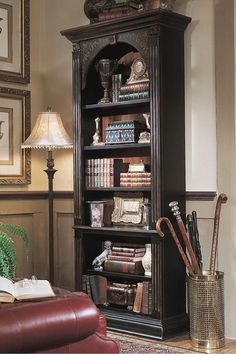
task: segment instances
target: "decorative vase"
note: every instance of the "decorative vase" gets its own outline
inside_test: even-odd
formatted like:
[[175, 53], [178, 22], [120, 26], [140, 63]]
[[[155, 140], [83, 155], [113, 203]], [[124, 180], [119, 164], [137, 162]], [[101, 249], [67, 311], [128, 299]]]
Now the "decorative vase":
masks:
[[151, 244], [145, 244], [145, 248], [146, 250], [145, 254], [142, 259], [142, 264], [145, 271], [145, 276], [151, 276], [151, 255], [152, 257], [151, 252]]
[[88, 201], [87, 203], [91, 204], [90, 205], [90, 215], [91, 227], [103, 227], [104, 225], [103, 219], [104, 215], [104, 201]]

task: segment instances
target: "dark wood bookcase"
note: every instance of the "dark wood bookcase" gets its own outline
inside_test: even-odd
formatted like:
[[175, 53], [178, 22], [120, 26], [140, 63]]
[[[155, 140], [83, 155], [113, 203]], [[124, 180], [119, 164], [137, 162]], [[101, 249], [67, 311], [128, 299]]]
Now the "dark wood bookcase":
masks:
[[[172, 238], [168, 234], [163, 238], [159, 237], [155, 230], [155, 223], [160, 216], [167, 216], [174, 222], [168, 205], [171, 200], [178, 200], [182, 214], [185, 215], [185, 140], [184, 87], [184, 31], [190, 21], [190, 18], [168, 11], [157, 9], [130, 16], [61, 31], [62, 35], [66, 36], [73, 44], [73, 100], [74, 134], [74, 221], [76, 248], [76, 288], [82, 290], [82, 274], [99, 274], [119, 283], [129, 280], [133, 284], [147, 280], [151, 282], [152, 299], [150, 315], [137, 314], [124, 307], [110, 306], [101, 306], [101, 310], [106, 314], [109, 329], [163, 339], [188, 328], [188, 319], [186, 313], [186, 302], [185, 269]], [[94, 64], [101, 58], [118, 59], [131, 51], [139, 52], [147, 64], [150, 83], [150, 98], [132, 100], [121, 102], [97, 103], [103, 95], [103, 90]], [[129, 193], [139, 191], [151, 201], [151, 220], [149, 229], [127, 226], [115, 227], [111, 225], [98, 228], [91, 228], [89, 220], [88, 200], [112, 199], [117, 192]], [[123, 158], [126, 162], [142, 160], [151, 167], [151, 186], [136, 189], [116, 187], [106, 188], [85, 188], [85, 169], [86, 159]], [[152, 243], [152, 276], [100, 271], [93, 270], [92, 261], [103, 249], [103, 245], [106, 240], [122, 243], [141, 244]], [[94, 118], [100, 117], [102, 125], [108, 116], [111, 121], [125, 115], [141, 121], [143, 112], [150, 112], [151, 139], [149, 143], [142, 144], [134, 143], [95, 146], [91, 145], [95, 128]]]

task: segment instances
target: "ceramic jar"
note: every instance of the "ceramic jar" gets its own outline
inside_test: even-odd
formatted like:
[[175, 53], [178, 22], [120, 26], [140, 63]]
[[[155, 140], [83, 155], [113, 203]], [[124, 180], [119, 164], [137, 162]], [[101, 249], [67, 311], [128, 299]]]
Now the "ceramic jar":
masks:
[[151, 276], [151, 262], [152, 264], [151, 259], [151, 244], [145, 244], [145, 248], [146, 250], [145, 254], [142, 259], [142, 264], [145, 271], [145, 276]]

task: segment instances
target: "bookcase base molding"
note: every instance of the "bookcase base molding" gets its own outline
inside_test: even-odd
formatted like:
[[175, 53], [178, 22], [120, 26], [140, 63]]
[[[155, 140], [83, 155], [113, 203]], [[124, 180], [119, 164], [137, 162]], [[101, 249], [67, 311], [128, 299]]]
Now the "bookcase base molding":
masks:
[[108, 329], [113, 331], [150, 338], [154, 339], [163, 340], [167, 339], [177, 334], [182, 332], [186, 332], [189, 328], [189, 317], [185, 314], [165, 319], [164, 321], [158, 320], [157, 318], [147, 317], [143, 318], [141, 314], [140, 316], [130, 314], [127, 316], [122, 314], [116, 313], [112, 311], [100, 309], [106, 316]]

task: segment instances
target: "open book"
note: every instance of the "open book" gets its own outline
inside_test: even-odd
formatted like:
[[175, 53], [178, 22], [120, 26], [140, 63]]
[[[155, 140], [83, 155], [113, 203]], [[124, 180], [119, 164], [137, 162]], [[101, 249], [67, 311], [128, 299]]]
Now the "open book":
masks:
[[55, 295], [52, 288], [50, 284], [47, 280], [37, 280], [25, 279], [14, 283], [10, 279], [0, 276], [0, 302], [14, 302], [15, 299], [19, 300], [39, 298], [50, 297], [54, 297]]

